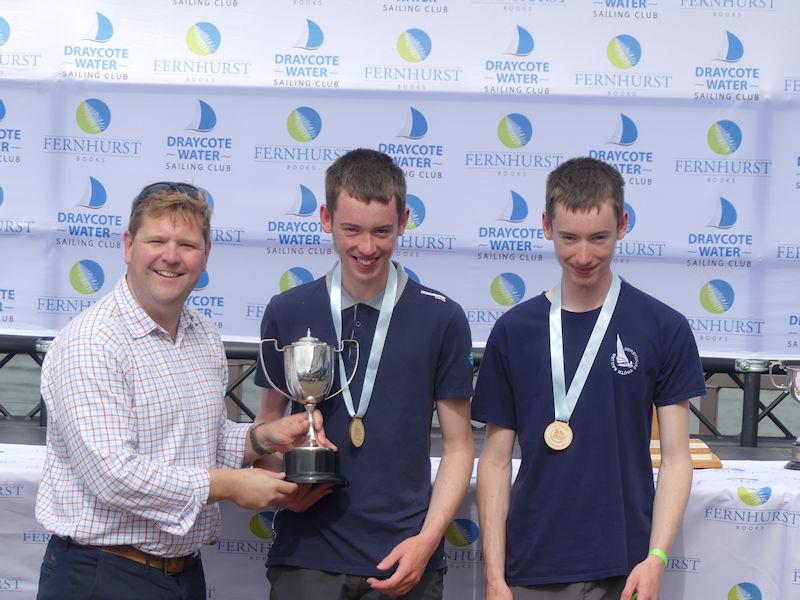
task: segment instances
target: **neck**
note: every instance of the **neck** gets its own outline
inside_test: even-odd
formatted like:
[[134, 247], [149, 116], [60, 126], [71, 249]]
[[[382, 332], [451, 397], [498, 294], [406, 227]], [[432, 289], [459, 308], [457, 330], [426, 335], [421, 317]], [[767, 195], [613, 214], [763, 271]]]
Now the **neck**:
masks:
[[351, 280], [346, 272], [342, 269], [342, 286], [350, 295], [356, 301], [362, 303], [370, 300], [379, 294], [385, 289], [388, 279], [388, 268], [395, 268], [393, 263], [389, 262], [383, 273], [369, 282], [364, 283]]
[[612, 282], [613, 274], [609, 270], [596, 284], [589, 287], [575, 286], [567, 277], [562, 276], [561, 286], [562, 300], [562, 309], [574, 312], [584, 312], [596, 309], [602, 306]]

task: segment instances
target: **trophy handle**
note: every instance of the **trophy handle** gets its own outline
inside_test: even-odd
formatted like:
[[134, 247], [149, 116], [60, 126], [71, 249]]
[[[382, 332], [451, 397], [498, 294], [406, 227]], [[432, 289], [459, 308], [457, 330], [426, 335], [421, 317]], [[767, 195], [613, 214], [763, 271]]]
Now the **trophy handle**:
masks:
[[773, 367], [776, 366], [783, 367], [783, 363], [780, 361], [771, 361], [769, 364], [769, 369], [768, 373], [772, 384], [775, 388], [787, 391], [791, 388], [788, 384], [779, 385], [774, 379], [773, 372]]
[[272, 342], [276, 351], [281, 353], [285, 350], [278, 347], [276, 339], [272, 338], [260, 340], [258, 356], [262, 369], [267, 380], [273, 389], [291, 401], [295, 399], [281, 390], [271, 379], [266, 368], [263, 356], [263, 351], [262, 351], [264, 342]]
[[[348, 342], [355, 345], [356, 349], [356, 356], [355, 367], [352, 372], [350, 376], [347, 380], [346, 385], [348, 388], [356, 373], [360, 358], [360, 347], [358, 342], [352, 338], [348, 340], [341, 340], [339, 348], [333, 348], [334, 352], [341, 353], [344, 348], [344, 344]], [[343, 388], [339, 387], [341, 388], [326, 398], [331, 398], [343, 392]]]

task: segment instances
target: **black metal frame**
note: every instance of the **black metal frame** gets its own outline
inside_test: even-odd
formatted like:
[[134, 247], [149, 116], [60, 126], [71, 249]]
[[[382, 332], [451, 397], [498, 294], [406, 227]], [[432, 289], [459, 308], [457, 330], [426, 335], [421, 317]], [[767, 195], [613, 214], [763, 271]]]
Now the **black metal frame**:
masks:
[[[781, 431], [787, 440], [794, 440], [795, 436], [772, 412], [790, 394], [784, 391], [766, 407], [760, 399], [761, 376], [768, 373], [769, 361], [740, 359], [702, 358], [706, 382], [715, 374], [726, 374], [743, 392], [742, 426], [739, 438], [741, 447], [758, 447], [758, 423], [765, 418], [769, 418]], [[255, 361], [226, 388], [226, 396], [245, 414], [252, 420], [255, 416], [234, 391], [255, 372], [259, 344], [246, 342], [225, 342], [225, 348], [228, 360], [238, 360]], [[18, 354], [28, 355], [41, 367], [44, 357], [42, 342], [46, 343], [50, 340], [29, 336], [0, 336], [0, 354], [7, 354], [0, 362], [0, 369]], [[712, 434], [716, 438], [725, 437], [696, 406], [690, 404], [691, 411]], [[41, 400], [24, 418], [32, 420], [39, 414], [39, 425], [46, 426], [46, 408]], [[477, 374], [482, 356], [482, 349], [473, 349], [474, 373]], [[0, 418], [20, 418], [13, 415], [0, 403]], [[786, 373], [777, 366], [773, 372]]]

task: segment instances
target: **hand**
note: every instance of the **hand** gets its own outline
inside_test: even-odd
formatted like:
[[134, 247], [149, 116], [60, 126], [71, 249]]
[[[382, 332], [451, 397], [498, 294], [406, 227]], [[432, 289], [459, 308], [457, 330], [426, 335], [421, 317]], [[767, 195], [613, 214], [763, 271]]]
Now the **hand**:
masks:
[[297, 491], [281, 503], [282, 507], [294, 512], [303, 512], [318, 501], [332, 492], [333, 488], [333, 484], [299, 484]]
[[283, 480], [285, 473], [276, 473], [262, 469], [246, 469], [230, 471], [236, 478], [229, 490], [228, 498], [236, 504], [248, 510], [260, 510], [266, 507], [280, 505], [292, 497], [297, 491], [298, 485]]
[[504, 579], [488, 583], [488, 580], [485, 587], [485, 600], [512, 600], [512, 592]]
[[638, 600], [658, 600], [658, 597], [661, 584], [661, 579], [664, 569], [664, 562], [657, 556], [649, 555], [646, 559], [636, 565], [629, 575], [627, 579], [626, 585], [621, 596], [621, 600], [632, 600], [634, 594]]
[[[303, 444], [306, 440], [308, 435], [308, 419], [306, 411], [287, 416], [270, 423], [264, 423], [257, 427], [256, 434], [260, 443], [272, 452], [284, 452]], [[338, 449], [326, 437], [323, 426], [323, 419], [320, 411], [314, 411], [314, 425], [319, 445], [334, 450]]]
[[407, 593], [419, 582], [438, 541], [433, 546], [419, 534], [415, 536], [408, 538], [396, 546], [392, 550], [377, 566], [378, 570], [386, 571], [397, 563], [397, 569], [391, 576], [384, 580], [371, 577], [366, 580], [373, 588], [388, 596], [401, 596]]

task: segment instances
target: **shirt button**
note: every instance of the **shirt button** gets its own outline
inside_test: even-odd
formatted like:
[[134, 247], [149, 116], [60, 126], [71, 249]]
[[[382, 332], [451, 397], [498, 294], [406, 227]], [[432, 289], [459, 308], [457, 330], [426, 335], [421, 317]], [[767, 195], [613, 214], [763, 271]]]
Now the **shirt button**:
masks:
[[358, 328], [359, 327], [361, 326], [361, 322], [357, 320], [356, 322], [355, 320], [355, 324]]

